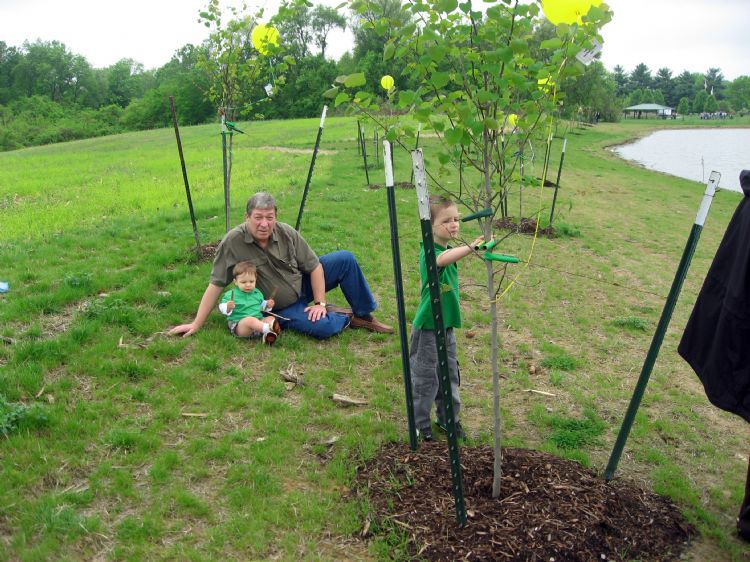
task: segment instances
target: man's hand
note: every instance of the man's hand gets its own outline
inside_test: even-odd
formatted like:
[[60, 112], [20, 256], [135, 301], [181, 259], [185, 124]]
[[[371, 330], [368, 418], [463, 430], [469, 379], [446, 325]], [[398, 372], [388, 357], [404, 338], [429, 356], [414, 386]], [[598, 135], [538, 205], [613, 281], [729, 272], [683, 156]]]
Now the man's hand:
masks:
[[327, 311], [325, 306], [321, 304], [316, 304], [307, 307], [303, 310], [308, 314], [308, 318], [311, 322], [315, 322], [327, 315]]
[[170, 329], [169, 332], [170, 335], [182, 335], [182, 337], [186, 337], [191, 335], [199, 330], [199, 326], [195, 325], [195, 323], [185, 324], [176, 326]]

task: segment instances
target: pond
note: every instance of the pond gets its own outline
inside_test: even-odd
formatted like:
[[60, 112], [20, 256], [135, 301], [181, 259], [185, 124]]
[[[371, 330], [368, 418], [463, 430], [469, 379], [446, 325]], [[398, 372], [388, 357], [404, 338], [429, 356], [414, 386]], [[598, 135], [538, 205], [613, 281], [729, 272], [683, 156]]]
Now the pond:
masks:
[[716, 128], [714, 129], [678, 129], [657, 131], [632, 143], [616, 147], [612, 150], [622, 158], [637, 162], [650, 169], [703, 183], [707, 181], [712, 169], [721, 173], [720, 187], [740, 191], [739, 174], [742, 169], [750, 169], [750, 128]]

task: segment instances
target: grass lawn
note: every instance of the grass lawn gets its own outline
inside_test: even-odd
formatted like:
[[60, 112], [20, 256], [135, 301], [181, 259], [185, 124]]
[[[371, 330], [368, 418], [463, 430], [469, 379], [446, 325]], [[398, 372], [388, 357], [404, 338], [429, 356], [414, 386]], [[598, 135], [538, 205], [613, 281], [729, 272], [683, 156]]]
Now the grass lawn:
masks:
[[[398, 555], [404, 536], [383, 533], [365, 543], [357, 538], [369, 515], [367, 506], [346, 499], [358, 463], [374, 455], [382, 442], [407, 439], [399, 337], [352, 330], [322, 343], [286, 331], [272, 348], [232, 338], [218, 312], [191, 338], [168, 337], [167, 327], [191, 320], [209, 277], [210, 263], [197, 261], [173, 131], [166, 129], [0, 153], [0, 280], [10, 282], [10, 292], [0, 295], [0, 560], [369, 560]], [[537, 239], [530, 265], [516, 265], [517, 283], [500, 301], [504, 444], [546, 450], [603, 471], [649, 345], [705, 186], [641, 169], [620, 160], [605, 148], [658, 127], [686, 126], [686, 122], [630, 121], [567, 131], [568, 144], [555, 220], [559, 237]], [[743, 495], [748, 449], [746, 423], [709, 405], [698, 379], [675, 350], [708, 267], [740, 195], [723, 192], [717, 195], [617, 474], [672, 498], [703, 534], [689, 552], [692, 560], [741, 560], [750, 552], [734, 535], [734, 519]], [[347, 248], [356, 254], [380, 303], [378, 318], [395, 325], [397, 318], [385, 190], [367, 187], [353, 119], [328, 117], [301, 230], [318, 254]], [[262, 189], [278, 196], [280, 221], [295, 224], [319, 120], [247, 123], [233, 142], [232, 225], [241, 222], [247, 197]], [[491, 379], [489, 367], [489, 311], [481, 261], [466, 259], [461, 264], [464, 328], [459, 335], [464, 423], [476, 443], [491, 443]], [[217, 125], [181, 128], [201, 244], [216, 243], [224, 233], [221, 139]], [[414, 190], [396, 191], [407, 316], [410, 322], [418, 303], [419, 223]], [[515, 234], [499, 250], [528, 260], [533, 237]], [[539, 189], [529, 188], [511, 206], [531, 215], [540, 205]], [[410, 180], [410, 158], [396, 149], [395, 181]], [[334, 392], [368, 400], [368, 405], [345, 408], [330, 400]], [[304, 373], [304, 386], [286, 385], [279, 372]], [[436, 169], [432, 138], [423, 139], [428, 168]], [[383, 183], [383, 170], [375, 165], [369, 170], [371, 182]], [[467, 239], [478, 235], [476, 222], [461, 225]], [[545, 190], [540, 197], [548, 215], [552, 191]], [[340, 293], [327, 300], [344, 305]]]

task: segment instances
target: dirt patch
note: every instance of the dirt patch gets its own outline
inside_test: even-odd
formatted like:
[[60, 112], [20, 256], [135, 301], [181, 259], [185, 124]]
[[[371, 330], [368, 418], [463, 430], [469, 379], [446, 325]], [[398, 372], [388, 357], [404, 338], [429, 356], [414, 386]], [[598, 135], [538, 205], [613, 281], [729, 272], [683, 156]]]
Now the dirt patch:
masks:
[[[267, 150], [280, 152], [285, 153], [312, 155], [313, 153], [313, 149], [301, 149], [278, 146], [263, 146], [256, 148], [259, 150]], [[338, 151], [334, 150], [319, 149], [317, 154], [333, 155], [338, 154]]]
[[447, 449], [445, 442], [423, 443], [417, 452], [411, 452], [406, 443], [391, 443], [384, 446], [375, 457], [361, 468], [356, 478], [353, 493], [368, 496], [374, 516], [381, 528], [399, 529], [408, 536], [408, 546], [412, 554], [431, 560], [595, 561], [636, 559], [655, 561], [678, 560], [696, 532], [670, 500], [646, 491], [631, 482], [617, 480], [608, 483], [577, 463], [533, 450], [507, 448], [503, 450], [503, 473], [500, 498], [491, 498], [493, 455], [490, 447], [463, 447], [461, 457], [468, 524], [462, 529], [456, 523]]
[[515, 218], [509, 216], [496, 220], [494, 224], [496, 228], [503, 230], [508, 230], [523, 234], [533, 234], [536, 232], [540, 235], [546, 236], [551, 238], [555, 237], [555, 230], [553, 226], [549, 226], [537, 229], [537, 221], [532, 218], [522, 218], [519, 224], [517, 223]]

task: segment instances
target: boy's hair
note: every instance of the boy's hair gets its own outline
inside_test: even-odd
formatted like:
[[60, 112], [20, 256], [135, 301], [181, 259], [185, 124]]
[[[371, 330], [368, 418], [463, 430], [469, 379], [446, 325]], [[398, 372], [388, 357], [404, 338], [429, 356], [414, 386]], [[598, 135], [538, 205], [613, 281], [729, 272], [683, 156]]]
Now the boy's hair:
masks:
[[257, 273], [255, 265], [248, 261], [243, 261], [236, 264], [233, 269], [233, 276], [235, 279], [241, 275], [247, 273], [251, 273], [257, 277]]
[[441, 195], [432, 195], [429, 197], [430, 211], [430, 217], [433, 221], [438, 213], [442, 210], [456, 205], [456, 203], [449, 198]]

